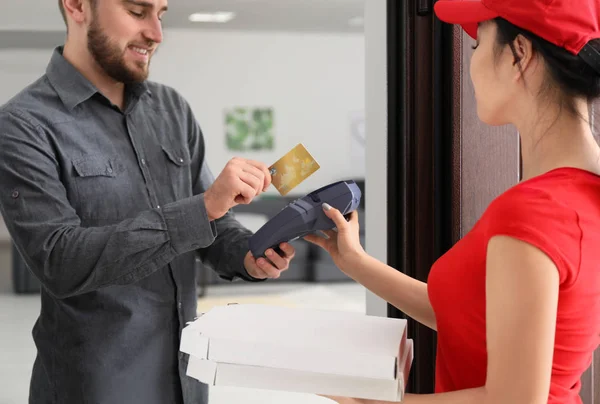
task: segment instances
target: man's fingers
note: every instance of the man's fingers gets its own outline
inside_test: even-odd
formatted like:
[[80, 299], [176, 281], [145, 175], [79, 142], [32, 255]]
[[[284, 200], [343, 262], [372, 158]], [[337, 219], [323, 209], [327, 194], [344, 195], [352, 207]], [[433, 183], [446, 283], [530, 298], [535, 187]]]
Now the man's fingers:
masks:
[[277, 269], [281, 270], [286, 268], [288, 264], [287, 260], [279, 255], [279, 254], [272, 249], [268, 249], [265, 253], [266, 256]]
[[268, 278], [268, 275], [259, 267], [257, 267], [255, 271], [257, 272], [252, 276], [258, 279], [264, 279]]
[[264, 258], [260, 258], [257, 260], [257, 264], [262, 271], [267, 275], [267, 277], [275, 279], [280, 277], [280, 271]]
[[279, 247], [285, 254], [285, 258], [289, 259], [290, 261], [295, 255], [295, 249], [288, 243], [281, 243]]
[[247, 163], [252, 166], [253, 166], [261, 171], [264, 175], [264, 179], [263, 190], [265, 190], [270, 186], [271, 182], [271, 175], [267, 166], [263, 163], [253, 160], [247, 160]]
[[249, 204], [256, 195], [256, 189], [246, 183], [240, 179], [238, 181], [237, 187], [239, 191], [238, 197], [236, 197], [236, 203]]
[[260, 194], [263, 190], [263, 180], [252, 173], [245, 171], [243, 171], [239, 173], [239, 179], [244, 183], [252, 187], [255, 191], [256, 195]]
[[257, 178], [257, 184], [259, 189], [259, 193], [263, 192], [265, 189], [265, 172], [257, 167], [250, 164], [245, 164], [242, 169], [243, 171], [252, 175]]

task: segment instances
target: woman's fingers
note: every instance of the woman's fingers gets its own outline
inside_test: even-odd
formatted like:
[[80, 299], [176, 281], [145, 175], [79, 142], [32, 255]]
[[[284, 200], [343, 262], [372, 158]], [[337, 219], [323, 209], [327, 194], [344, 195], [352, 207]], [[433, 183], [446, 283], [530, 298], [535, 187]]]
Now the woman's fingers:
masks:
[[355, 211], [353, 211], [349, 214], [349, 218], [348, 222], [353, 225], [358, 225], [358, 213], [355, 209]]
[[338, 209], [334, 208], [325, 202], [322, 206], [327, 217], [333, 220], [334, 223], [339, 230], [346, 228], [348, 225], [348, 223], [344, 217]]
[[328, 240], [323, 237], [319, 236], [315, 234], [309, 234], [303, 237], [306, 241], [307, 241], [312, 243], [326, 250], [328, 245]]
[[334, 230], [323, 230], [322, 232], [329, 238], [334, 238], [334, 240], [337, 236], [337, 232]]
[[338, 231], [346, 231], [352, 227], [358, 227], [358, 215], [357, 211], [353, 211], [345, 216], [337, 209], [332, 207], [326, 203], [322, 205], [326, 215], [331, 219], [332, 219]]

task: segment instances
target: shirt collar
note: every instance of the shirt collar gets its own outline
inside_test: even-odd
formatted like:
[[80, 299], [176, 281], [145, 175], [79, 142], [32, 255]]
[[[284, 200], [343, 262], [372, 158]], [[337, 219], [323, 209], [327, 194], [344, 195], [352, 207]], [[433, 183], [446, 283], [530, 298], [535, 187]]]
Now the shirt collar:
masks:
[[[63, 46], [58, 46], [54, 50], [50, 61], [46, 69], [46, 74], [50, 82], [57, 92], [65, 106], [70, 110], [90, 98], [100, 91], [86, 78], [68, 61], [63, 57]], [[128, 86], [127, 90], [131, 92], [136, 98], [140, 98], [144, 93], [150, 92], [146, 81]]]

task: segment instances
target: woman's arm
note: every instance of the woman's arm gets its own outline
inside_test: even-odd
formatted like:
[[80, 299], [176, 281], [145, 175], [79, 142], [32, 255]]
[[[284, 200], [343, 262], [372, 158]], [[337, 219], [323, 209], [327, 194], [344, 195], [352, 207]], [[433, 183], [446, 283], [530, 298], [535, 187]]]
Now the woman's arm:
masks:
[[547, 255], [533, 245], [505, 236], [495, 236], [488, 243], [486, 275], [486, 311], [488, 364], [486, 385], [489, 398], [486, 404], [503, 402], [537, 404], [547, 404], [549, 395], [553, 356], [559, 291], [559, 273], [557, 267]]
[[430, 302], [427, 291], [427, 284], [410, 277], [368, 255], [364, 254], [356, 262], [344, 270], [345, 272], [356, 281], [415, 320], [435, 330], [436, 326], [435, 314]]
[[356, 211], [351, 213], [348, 222], [337, 209], [332, 208], [328, 205], [324, 205], [325, 214], [334, 221], [338, 231], [324, 231], [326, 238], [311, 234], [303, 238], [321, 247], [329, 253], [338, 267], [347, 275], [415, 320], [431, 328], [436, 329], [435, 315], [428, 296], [426, 283], [414, 279], [390, 267], [365, 253], [360, 243], [358, 216]]
[[[559, 276], [556, 266], [546, 254], [529, 244], [506, 236], [498, 236], [491, 239], [488, 246], [486, 276], [486, 322], [488, 363], [486, 385], [480, 388], [433, 395], [407, 395], [402, 402], [406, 404], [506, 404], [547, 404], [549, 395], [558, 302]], [[341, 398], [331, 398], [341, 404], [392, 404], [379, 401], [370, 401]]]

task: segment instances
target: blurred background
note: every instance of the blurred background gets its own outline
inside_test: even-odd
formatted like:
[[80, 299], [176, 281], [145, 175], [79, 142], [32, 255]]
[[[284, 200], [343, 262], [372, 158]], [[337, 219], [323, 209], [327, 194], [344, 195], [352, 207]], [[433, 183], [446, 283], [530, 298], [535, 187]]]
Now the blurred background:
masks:
[[[179, 0], [169, 2], [169, 10], [164, 19], [164, 41], [151, 63], [149, 79], [174, 87], [188, 100], [205, 136], [208, 164], [217, 175], [231, 157], [240, 156], [271, 164], [299, 143], [303, 144], [322, 167], [284, 198], [273, 187], [251, 205], [236, 209], [239, 220], [252, 230], [256, 230], [290, 201], [331, 182], [352, 178], [365, 190], [365, 71], [364, 0]], [[366, 312], [365, 290], [342, 274], [320, 250], [302, 241], [296, 241], [297, 257], [281, 279], [258, 285], [224, 282], [211, 272], [198, 272], [199, 312], [218, 304], [251, 302]], [[26, 403], [35, 349], [31, 336], [31, 330], [39, 312], [39, 284], [14, 250], [4, 224], [0, 219], [0, 375], [3, 387], [0, 391], [0, 404]], [[0, 105], [44, 73], [54, 47], [64, 44], [65, 29], [56, 0], [0, 0]], [[232, 389], [211, 391], [215, 403], [254, 402], [289, 402], [295, 396], [261, 392], [254, 395]], [[298, 395], [298, 402], [320, 402], [320, 398]], [[364, 243], [364, 206], [365, 194], [360, 209], [362, 228], [361, 238]]]
[[[150, 79], [174, 87], [188, 100], [205, 136], [208, 163], [216, 175], [234, 155], [272, 163], [301, 142], [322, 167], [284, 198], [272, 189], [250, 205], [234, 209], [240, 221], [255, 231], [292, 200], [322, 186], [343, 179], [354, 179], [364, 191], [359, 213], [362, 240], [369, 254], [412, 277], [425, 281], [433, 262], [469, 231], [493, 199], [521, 178], [518, 134], [513, 126], [489, 127], [480, 123], [468, 66], [474, 41], [458, 27], [448, 26], [433, 18], [433, 0], [172, 0], [164, 20], [164, 42], [152, 60]], [[256, 284], [223, 282], [210, 271], [198, 272], [198, 310], [202, 312], [220, 304], [248, 302], [357, 312], [387, 317], [406, 317], [403, 313], [345, 277], [319, 249], [302, 241], [295, 241], [297, 255], [288, 271], [279, 280]], [[26, 403], [32, 363], [36, 354], [30, 332], [39, 312], [39, 283], [22, 264], [0, 219], [0, 404]], [[56, 0], [0, 0], [0, 105], [43, 74], [54, 47], [63, 44], [65, 31]], [[432, 393], [435, 375], [436, 333], [408, 318], [409, 337], [415, 340], [415, 357], [407, 390], [416, 393]], [[311, 395], [219, 388], [210, 389], [211, 404], [249, 403], [319, 404], [328, 401]], [[582, 396], [584, 404], [600, 403], [600, 351], [582, 379]], [[597, 119], [600, 103], [594, 104], [593, 111]]]

